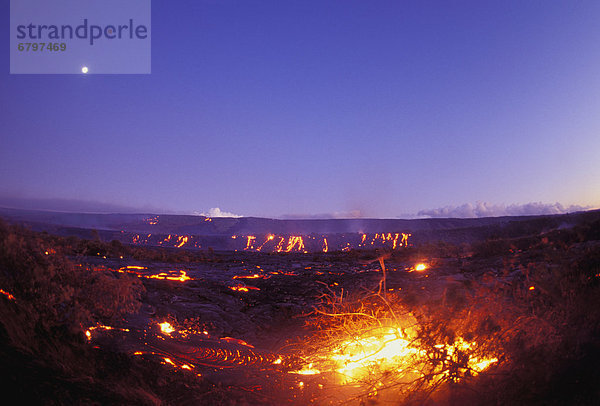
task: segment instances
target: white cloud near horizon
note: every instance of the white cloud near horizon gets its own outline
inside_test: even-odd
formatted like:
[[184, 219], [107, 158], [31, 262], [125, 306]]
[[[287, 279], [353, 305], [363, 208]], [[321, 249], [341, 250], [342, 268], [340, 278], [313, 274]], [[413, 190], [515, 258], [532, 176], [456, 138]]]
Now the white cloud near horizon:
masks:
[[534, 202], [523, 204], [513, 204], [509, 205], [499, 204], [494, 204], [487, 202], [477, 202], [474, 204], [468, 203], [458, 206], [446, 206], [441, 208], [418, 211], [418, 216], [422, 217], [437, 218], [471, 218], [490, 217], [513, 216], [542, 215], [564, 214], [565, 213], [588, 210], [592, 208], [591, 206], [584, 206], [576, 205], [564, 206], [559, 203], [547, 204], [539, 202]]
[[218, 207], [214, 207], [216, 208], [211, 208], [206, 212], [195, 212], [192, 214], [208, 217], [226, 217], [237, 218], [244, 217], [241, 215], [235, 214], [231, 212], [223, 211]]

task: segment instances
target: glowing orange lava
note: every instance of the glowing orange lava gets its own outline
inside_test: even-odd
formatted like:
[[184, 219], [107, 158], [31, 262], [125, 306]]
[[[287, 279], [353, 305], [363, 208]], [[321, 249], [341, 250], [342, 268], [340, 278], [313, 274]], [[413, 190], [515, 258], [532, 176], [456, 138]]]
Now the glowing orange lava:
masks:
[[252, 286], [242, 285], [237, 285], [235, 286], [229, 286], [229, 289], [236, 291], [244, 292], [248, 292], [250, 290], [260, 290], [260, 288]]
[[88, 340], [92, 340], [92, 332], [97, 329], [102, 330], [117, 330], [125, 332], [129, 332], [130, 330], [126, 328], [117, 328], [110, 326], [99, 324], [95, 325], [97, 326], [92, 326], [88, 328], [85, 332], [85, 334]]
[[301, 251], [305, 248], [302, 236], [290, 236], [289, 238], [287, 247], [285, 251], [287, 252], [291, 252], [296, 247], [296, 251]]
[[253, 274], [251, 275], [236, 275], [231, 278], [233, 279], [268, 279], [272, 276], [270, 275]]
[[159, 216], [153, 216], [155, 217], [150, 217], [143, 220], [146, 223], [150, 225], [155, 225], [159, 223]]
[[151, 274], [147, 267], [130, 265], [116, 269], [106, 268], [101, 267], [99, 268], [94, 268], [97, 270], [108, 270], [114, 272], [125, 273], [132, 274], [140, 278], [153, 279], [176, 281], [180, 282], [184, 282], [189, 280], [193, 280], [193, 278], [189, 277], [186, 270], [169, 270], [161, 272], [157, 274]]
[[[373, 370], [384, 371], [391, 373], [402, 374], [411, 379], [418, 378], [417, 371], [423, 370], [422, 366], [429, 362], [433, 356], [416, 344], [414, 334], [408, 329], [389, 327], [380, 327], [370, 331], [369, 335], [363, 336], [350, 337], [345, 341], [341, 341], [325, 354], [317, 354], [301, 369], [289, 372], [301, 375], [313, 375], [325, 372], [336, 372], [339, 376], [340, 383], [357, 383], [371, 374]], [[461, 357], [469, 351], [477, 347], [477, 342], [468, 342], [459, 337], [451, 344], [440, 344], [435, 346], [449, 360], [453, 357]], [[499, 360], [495, 357], [478, 357], [472, 356], [468, 358], [467, 369], [472, 374], [480, 373]], [[442, 375], [449, 373], [439, 367], [432, 372]]]
[[240, 339], [235, 338], [231, 337], [221, 337], [220, 340], [236, 344], [245, 346], [251, 348], [255, 348], [254, 346]]
[[159, 323], [160, 328], [162, 333], [170, 336], [175, 330], [171, 324], [168, 322], [166, 321], [162, 323]]
[[247, 236], [247, 243], [245, 248], [243, 249], [246, 250], [252, 250], [254, 247], [254, 243], [256, 239], [256, 237], [254, 236]]
[[260, 252], [267, 243], [275, 238], [275, 236], [273, 235], [268, 235], [265, 241], [262, 245], [257, 248], [257, 252], [258, 251]]
[[188, 237], [186, 236], [179, 236], [177, 242], [175, 246], [176, 248], [180, 248], [185, 245], [188, 241]]
[[[331, 236], [323, 235], [318, 237], [313, 235], [284, 235], [268, 234], [263, 236], [251, 235], [231, 235], [232, 240], [242, 239], [239, 243], [235, 242], [228, 249], [261, 252], [317, 252], [348, 251], [355, 248], [387, 248], [395, 250], [409, 245], [408, 240], [411, 234], [407, 233], [396, 233], [389, 232], [372, 234], [362, 233], [346, 234]], [[133, 244], [170, 246], [176, 248], [201, 248], [200, 242], [201, 236], [171, 234], [164, 236], [157, 236], [134, 234], [131, 240]], [[240, 246], [242, 240], [244, 244]]]
[[2, 294], [6, 296], [9, 300], [11, 300], [15, 301], [16, 300], [14, 296], [10, 293], [1, 289], [0, 290], [0, 294]]

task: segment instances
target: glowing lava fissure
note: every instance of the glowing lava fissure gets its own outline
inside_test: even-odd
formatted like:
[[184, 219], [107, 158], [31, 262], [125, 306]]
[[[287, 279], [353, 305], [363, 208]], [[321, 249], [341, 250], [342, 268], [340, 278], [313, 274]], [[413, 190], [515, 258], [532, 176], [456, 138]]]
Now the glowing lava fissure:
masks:
[[221, 250], [277, 253], [298, 253], [348, 251], [352, 249], [381, 249], [396, 250], [409, 246], [410, 233], [393, 232], [371, 234], [359, 233], [338, 234], [282, 235], [273, 234], [257, 235], [207, 236], [200, 235], [156, 234], [133, 234], [126, 242], [138, 245], [147, 245], [180, 248], [199, 249], [211, 247]]
[[106, 271], [129, 274], [134, 275], [140, 278], [151, 279], [164, 280], [180, 282], [184, 282], [195, 279], [187, 275], [187, 271], [182, 269], [177, 269], [161, 270], [158, 272], [151, 270], [148, 267], [132, 265], [121, 267], [116, 269], [102, 266], [93, 268], [97, 271]]
[[[264, 351], [236, 337], [213, 337], [206, 331], [187, 330], [165, 321], [157, 321], [145, 331], [143, 337], [127, 347], [127, 353], [156, 358], [168, 367], [203, 376], [215, 369], [220, 374], [238, 373], [235, 368], [253, 368], [252, 372], [283, 375], [295, 383], [297, 389], [307, 391], [309, 387], [324, 386], [328, 394], [333, 388], [361, 391], [374, 385], [382, 392], [387, 388], [406, 385], [407, 391], [420, 390], [440, 382], [451, 382], [479, 374], [499, 361], [499, 357], [485, 351], [478, 341], [461, 338], [458, 334], [452, 341], [436, 340], [424, 342], [419, 334], [419, 323], [411, 314], [398, 308], [394, 317], [382, 310], [385, 306], [366, 301], [360, 304], [363, 313], [372, 315], [367, 323], [348, 324], [341, 335], [339, 331], [327, 331], [326, 322], [298, 344], [299, 350], [288, 347], [281, 351]], [[228, 274], [220, 273], [225, 286], [237, 293], [228, 293], [243, 301], [267, 297], [272, 283], [279, 284], [283, 275], [304, 276], [360, 274], [362, 268], [346, 273], [326, 267], [317, 267], [312, 263], [303, 270], [298, 265], [295, 273], [279, 268], [281, 263], [279, 258], [272, 265], [248, 263], [238, 264]], [[422, 274], [410, 274], [411, 270], [421, 271], [435, 268], [435, 266], [415, 261], [401, 272], [394, 272], [396, 280], [407, 282], [420, 280]], [[117, 272], [132, 273], [144, 278], [161, 277], [163, 272], [152, 274], [146, 266], [131, 265], [113, 270]], [[125, 334], [127, 330], [96, 327], [87, 330], [88, 341], [94, 341], [102, 334]], [[319, 319], [356, 317], [334, 309], [330, 314], [316, 313]], [[331, 279], [329, 287], [340, 286]], [[267, 240], [279, 243], [277, 236]], [[256, 258], [256, 255], [245, 255], [241, 258]], [[180, 273], [172, 275], [173, 280], [178, 280]], [[261, 288], [249, 286], [245, 283], [257, 284]], [[177, 285], [164, 285], [166, 290]], [[414, 382], [419, 382], [421, 386], [415, 387]], [[377, 272], [371, 268], [368, 272]]]
[[17, 299], [11, 294], [12, 293], [6, 291], [2, 289], [0, 289], [0, 294], [4, 295], [7, 299], [14, 301]]
[[131, 355], [138, 356], [144, 355], [157, 357], [161, 359], [172, 367], [196, 372], [200, 369], [205, 368], [221, 370], [244, 367], [285, 371], [291, 369], [292, 365], [299, 366], [297, 358], [257, 349], [252, 345], [240, 339], [232, 337], [213, 338], [207, 331], [200, 331], [178, 327], [167, 321], [153, 322], [141, 330], [114, 327], [99, 324], [88, 328], [85, 333], [89, 342], [100, 340], [105, 343], [111, 339], [116, 340], [113, 344]]
[[[407, 333], [408, 329], [397, 327], [379, 327], [371, 329], [366, 333], [347, 337], [326, 348], [326, 352], [318, 352], [305, 357], [307, 363], [300, 369], [289, 372], [304, 375], [315, 375], [328, 372], [338, 374], [337, 380], [341, 383], [359, 383], [365, 380], [374, 370], [385, 371], [396, 374], [395, 379], [403, 380], [407, 382], [424, 377], [426, 373], [430, 375], [445, 377], [450, 374], [449, 364], [456, 364], [462, 361], [461, 371], [463, 375], [468, 373], [474, 375], [483, 371], [492, 364], [498, 362], [498, 358], [494, 356], [476, 356], [468, 353], [475, 353], [478, 345], [476, 342], [468, 342], [459, 337], [452, 344], [440, 344], [434, 345], [434, 349], [429, 349], [421, 344], [414, 333]], [[432, 359], [437, 359], [437, 365], [431, 364]]]
[[354, 388], [357, 396], [383, 392], [396, 402], [416, 391], [427, 392], [435, 390], [441, 384], [460, 381], [479, 374], [498, 362], [500, 357], [484, 341], [468, 340], [457, 334], [452, 338], [442, 335], [436, 335], [435, 330], [428, 317], [421, 314], [418, 318], [397, 299], [374, 292], [359, 299], [350, 299], [342, 293], [338, 295], [324, 295], [322, 304], [316, 307], [312, 323], [316, 328], [314, 334], [298, 347], [304, 363], [302, 367], [289, 372], [299, 376], [320, 378], [344, 388]]
[[213, 338], [207, 331], [182, 328], [167, 321], [155, 321], [144, 328], [142, 332], [102, 325], [93, 326], [87, 329], [86, 336], [90, 342], [101, 339], [103, 334], [112, 334], [123, 350], [132, 355], [155, 357], [161, 360], [163, 364], [201, 376], [212, 371], [231, 371], [242, 368], [297, 377], [297, 385], [314, 384], [313, 378], [330, 388], [358, 390], [375, 386], [381, 391], [400, 387], [410, 391], [416, 388], [415, 383], [421, 389], [479, 374], [498, 361], [497, 357], [481, 354], [477, 341], [470, 342], [458, 337], [451, 343], [426, 346], [417, 337], [418, 326], [412, 316], [403, 315], [398, 326], [375, 325], [361, 330], [346, 332], [344, 336], [332, 337], [327, 340], [320, 340], [316, 351], [303, 351], [301, 356], [296, 353], [277, 353], [261, 350], [240, 339], [232, 337]]

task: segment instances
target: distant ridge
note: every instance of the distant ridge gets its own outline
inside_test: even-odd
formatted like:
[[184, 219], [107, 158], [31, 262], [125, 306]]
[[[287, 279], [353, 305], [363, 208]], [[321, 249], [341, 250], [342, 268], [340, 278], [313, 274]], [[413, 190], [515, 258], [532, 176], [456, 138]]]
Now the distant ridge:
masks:
[[287, 219], [283, 220], [252, 217], [230, 218], [212, 218], [204, 216], [186, 215], [158, 215], [150, 213], [130, 214], [106, 214], [72, 213], [4, 208], [0, 208], [0, 216], [13, 223], [25, 223], [38, 229], [48, 227], [92, 229], [108, 231], [141, 233], [218, 236], [276, 234], [297, 234], [301, 235], [351, 233], [383, 233], [394, 232], [417, 233], [455, 230], [507, 225], [514, 222], [529, 221], [537, 219], [553, 219], [552, 223], [575, 224], [581, 216], [600, 217], [600, 210], [555, 215], [495, 217], [462, 219], [458, 218], [396, 219]]

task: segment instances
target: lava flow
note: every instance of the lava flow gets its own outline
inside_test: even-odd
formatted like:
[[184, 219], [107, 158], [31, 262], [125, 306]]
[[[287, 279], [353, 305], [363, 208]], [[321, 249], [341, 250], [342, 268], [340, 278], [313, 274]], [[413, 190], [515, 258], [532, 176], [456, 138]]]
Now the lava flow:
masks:
[[240, 367], [257, 367], [275, 369], [274, 365], [280, 364], [283, 356], [255, 349], [252, 345], [240, 339], [229, 337], [214, 338], [206, 331], [199, 331], [192, 329], [179, 328], [166, 321], [158, 323], [152, 323], [141, 331], [136, 332], [129, 329], [100, 325], [89, 327], [85, 333], [89, 341], [96, 340], [95, 331], [102, 331], [106, 333], [115, 332], [122, 335], [117, 338], [118, 345], [129, 350], [127, 351], [134, 355], [144, 355], [157, 356], [173, 367], [188, 370], [195, 370], [200, 367], [206, 368], [229, 369]]
[[0, 290], [0, 294], [4, 295], [6, 297], [10, 300], [16, 300], [14, 296], [10, 293], [1, 289]]
[[98, 271], [107, 270], [113, 272], [131, 274], [140, 278], [164, 280], [184, 282], [187, 281], [194, 279], [187, 275], [187, 271], [182, 269], [174, 270], [168, 270], [156, 273], [151, 271], [147, 267], [141, 266], [135, 266], [131, 265], [115, 269], [102, 267], [93, 268]]
[[[345, 234], [309, 235], [279, 235], [275, 234], [257, 235], [233, 235], [229, 237], [210, 237], [193, 235], [163, 234], [134, 234], [128, 238], [124, 236], [125, 242], [141, 245], [151, 245], [178, 248], [192, 248], [213, 247], [213, 249], [222, 249], [236, 251], [294, 253], [346, 251], [353, 249], [365, 249], [382, 248], [394, 250], [409, 246], [409, 233], [389, 233], [370, 234], [354, 233]], [[152, 219], [151, 225], [157, 220]]]
[[250, 290], [260, 290], [260, 288], [252, 286], [243, 285], [241, 284], [237, 284], [239, 285], [231, 286], [228, 288], [235, 291], [246, 292], [247, 292]]
[[289, 372], [294, 374], [307, 375], [331, 374], [336, 383], [352, 385], [372, 383], [372, 379], [378, 380], [378, 386], [388, 386], [399, 384], [407, 384], [422, 380], [429, 381], [458, 380], [467, 375], [476, 375], [498, 361], [498, 357], [478, 355], [478, 343], [469, 342], [459, 337], [452, 344], [438, 344], [428, 348], [416, 338], [416, 333], [409, 328], [391, 327], [377, 327], [364, 332], [359, 332], [323, 345], [323, 351], [318, 351], [305, 357], [306, 362], [302, 368]]

